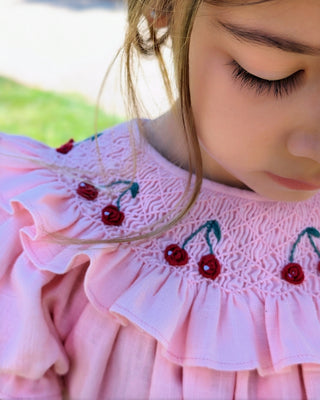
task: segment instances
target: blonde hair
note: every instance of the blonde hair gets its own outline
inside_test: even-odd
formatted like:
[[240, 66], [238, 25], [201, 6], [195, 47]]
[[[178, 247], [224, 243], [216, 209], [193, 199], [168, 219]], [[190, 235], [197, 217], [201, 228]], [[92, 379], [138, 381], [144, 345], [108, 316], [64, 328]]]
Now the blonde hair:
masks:
[[[194, 18], [201, 0], [127, 0], [128, 6], [128, 27], [123, 49], [124, 54], [126, 85], [131, 115], [140, 116], [139, 102], [131, 74], [133, 59], [136, 52], [140, 55], [155, 56], [158, 62], [169, 101], [173, 107], [174, 100], [173, 89], [169, 77], [168, 71], [162, 55], [161, 48], [170, 37], [171, 41], [174, 62], [176, 83], [188, 153], [189, 177], [182, 200], [187, 199], [186, 203], [183, 208], [174, 215], [171, 221], [148, 233], [126, 239], [129, 240], [142, 239], [159, 234], [173, 226], [184, 217], [194, 204], [200, 191], [202, 182], [202, 164], [200, 148], [195, 129], [192, 114], [189, 87], [188, 57], [190, 37]], [[160, 18], [164, 18], [167, 22], [164, 29], [157, 29], [157, 23]], [[154, 16], [149, 20], [147, 25], [142, 23], [151, 12]], [[193, 173], [196, 178], [191, 193], [190, 192]]]
[[[170, 104], [174, 105], [173, 85], [170, 81], [167, 67], [164, 61], [161, 48], [170, 37], [172, 46], [172, 52], [174, 57], [175, 75], [182, 113], [181, 115], [185, 133], [185, 137], [188, 150], [189, 177], [184, 194], [174, 209], [170, 213], [154, 224], [147, 226], [141, 231], [125, 237], [118, 237], [102, 241], [88, 240], [82, 241], [70, 240], [74, 243], [112, 243], [129, 242], [145, 239], [156, 236], [169, 229], [181, 220], [191, 208], [195, 202], [201, 189], [202, 179], [202, 163], [199, 143], [196, 135], [192, 116], [189, 89], [188, 58], [190, 36], [195, 15], [201, 0], [191, 0], [187, 2], [183, 0], [127, 0], [128, 12], [128, 24], [124, 44], [117, 54], [114, 61], [122, 53], [122, 65], [124, 73], [128, 113], [131, 117], [138, 118], [140, 134], [145, 135], [143, 125], [139, 123], [142, 105], [136, 93], [134, 74], [136, 56], [155, 56], [158, 62], [164, 84]], [[112, 63], [107, 72], [101, 87], [96, 106], [95, 126], [97, 125], [99, 102], [105, 82], [109, 74]], [[167, 22], [162, 30], [157, 28], [157, 21], [163, 17]], [[101, 166], [102, 158], [97, 144], [97, 150]], [[131, 143], [134, 155], [135, 153], [134, 144]], [[195, 174], [195, 182], [192, 182], [193, 174]], [[172, 216], [171, 220], [167, 223], [167, 219]]]
[[[128, 21], [127, 30], [123, 47], [116, 55], [115, 61], [122, 51], [126, 91], [126, 96], [128, 100], [128, 114], [137, 118], [141, 115], [141, 105], [140, 100], [137, 96], [133, 78], [134, 62], [136, 55], [155, 56], [158, 62], [166, 91], [171, 104], [174, 105], [173, 86], [170, 81], [168, 71], [162, 55], [162, 47], [170, 37], [175, 70], [175, 82], [178, 92], [178, 99], [188, 152], [189, 177], [182, 200], [177, 205], [173, 217], [170, 222], [162, 223], [168, 218], [164, 218], [153, 225], [147, 226], [148, 232], [134, 232], [133, 235], [105, 240], [67, 240], [68, 243], [112, 243], [129, 242], [146, 239], [160, 234], [169, 229], [180, 221], [194, 205], [200, 192], [203, 178], [202, 161], [200, 147], [196, 132], [191, 103], [189, 84], [189, 51], [190, 39], [194, 20], [201, 2], [217, 6], [233, 6], [258, 4], [275, 0], [131, 0], [127, 0], [128, 12]], [[95, 126], [97, 125], [99, 102], [105, 82], [113, 63], [107, 71], [101, 87], [96, 106]], [[157, 23], [163, 17], [166, 21], [164, 29], [157, 29]], [[97, 151], [102, 166], [102, 158], [97, 144]], [[140, 123], [140, 130], [143, 135], [143, 127]], [[184, 200], [186, 200], [184, 206], [180, 207]], [[53, 235], [58, 241], [59, 236]], [[148, 18], [151, 14], [152, 18]]]

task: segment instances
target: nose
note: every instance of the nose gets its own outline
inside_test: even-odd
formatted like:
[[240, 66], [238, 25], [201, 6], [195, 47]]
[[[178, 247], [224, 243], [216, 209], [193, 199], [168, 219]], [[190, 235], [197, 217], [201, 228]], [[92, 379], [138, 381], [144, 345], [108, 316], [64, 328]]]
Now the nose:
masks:
[[304, 132], [294, 132], [288, 139], [287, 144], [287, 148], [290, 153], [295, 156], [308, 158], [320, 163], [320, 132], [317, 134], [308, 134]]

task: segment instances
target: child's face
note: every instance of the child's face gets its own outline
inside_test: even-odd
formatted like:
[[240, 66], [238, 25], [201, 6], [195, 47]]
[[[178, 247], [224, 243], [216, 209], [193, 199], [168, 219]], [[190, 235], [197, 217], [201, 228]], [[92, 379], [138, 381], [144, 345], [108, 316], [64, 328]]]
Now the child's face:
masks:
[[[197, 132], [203, 147], [204, 169], [206, 176], [219, 182], [241, 187], [248, 187], [264, 196], [278, 200], [304, 200], [315, 194], [320, 188], [320, 0], [275, 0], [264, 4], [230, 7], [219, 7], [202, 4], [196, 17], [190, 44], [190, 91]], [[282, 38], [283, 45], [289, 47], [286, 51], [277, 47], [277, 40], [271, 35]], [[234, 59], [244, 70], [262, 79], [257, 81], [235, 65]], [[269, 85], [263, 80], [280, 80], [292, 76], [288, 80]], [[319, 49], [313, 54], [302, 54], [309, 49], [302, 44]], [[232, 24], [238, 28], [238, 37], [229, 31]], [[253, 37], [244, 31], [260, 31]], [[267, 40], [261, 36], [262, 31], [272, 37]], [[296, 48], [289, 41], [300, 43], [300, 47]]]

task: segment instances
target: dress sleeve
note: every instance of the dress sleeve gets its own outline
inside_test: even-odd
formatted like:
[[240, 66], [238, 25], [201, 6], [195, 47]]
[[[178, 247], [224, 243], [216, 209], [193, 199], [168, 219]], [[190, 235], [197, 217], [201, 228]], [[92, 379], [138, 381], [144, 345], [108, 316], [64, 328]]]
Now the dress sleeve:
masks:
[[69, 369], [69, 362], [64, 346], [64, 340], [85, 304], [85, 297], [83, 285], [85, 272], [89, 264], [89, 246], [67, 246], [62, 243], [56, 243], [50, 234], [57, 232], [73, 237], [77, 229], [84, 230], [83, 226], [76, 228], [79, 217], [71, 200], [70, 193], [57, 180], [54, 171], [45, 166], [54, 154], [54, 150], [42, 144], [26, 138], [0, 134], [0, 280], [0, 399], [62, 399], [64, 389], [63, 380]]

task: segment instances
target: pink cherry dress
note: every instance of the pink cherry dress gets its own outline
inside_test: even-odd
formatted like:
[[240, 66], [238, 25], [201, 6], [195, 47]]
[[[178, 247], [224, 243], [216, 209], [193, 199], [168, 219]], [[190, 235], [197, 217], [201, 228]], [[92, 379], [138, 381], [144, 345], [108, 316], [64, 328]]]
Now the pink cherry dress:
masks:
[[[137, 123], [133, 121], [104, 132], [97, 138], [104, 165], [99, 165], [95, 141], [91, 138], [79, 143], [71, 141], [56, 150], [28, 138], [4, 134], [0, 135], [0, 399], [69, 400], [183, 399], [198, 400], [299, 400], [320, 398], [320, 194], [301, 202], [279, 202], [266, 199], [252, 192], [229, 187], [205, 180], [197, 203], [178, 224], [156, 237], [133, 242], [105, 243], [106, 239], [129, 236], [156, 229], [172, 219], [185, 203], [183, 199], [189, 173], [167, 161], [139, 136]], [[132, 154], [133, 142], [137, 153], [137, 165]]]

